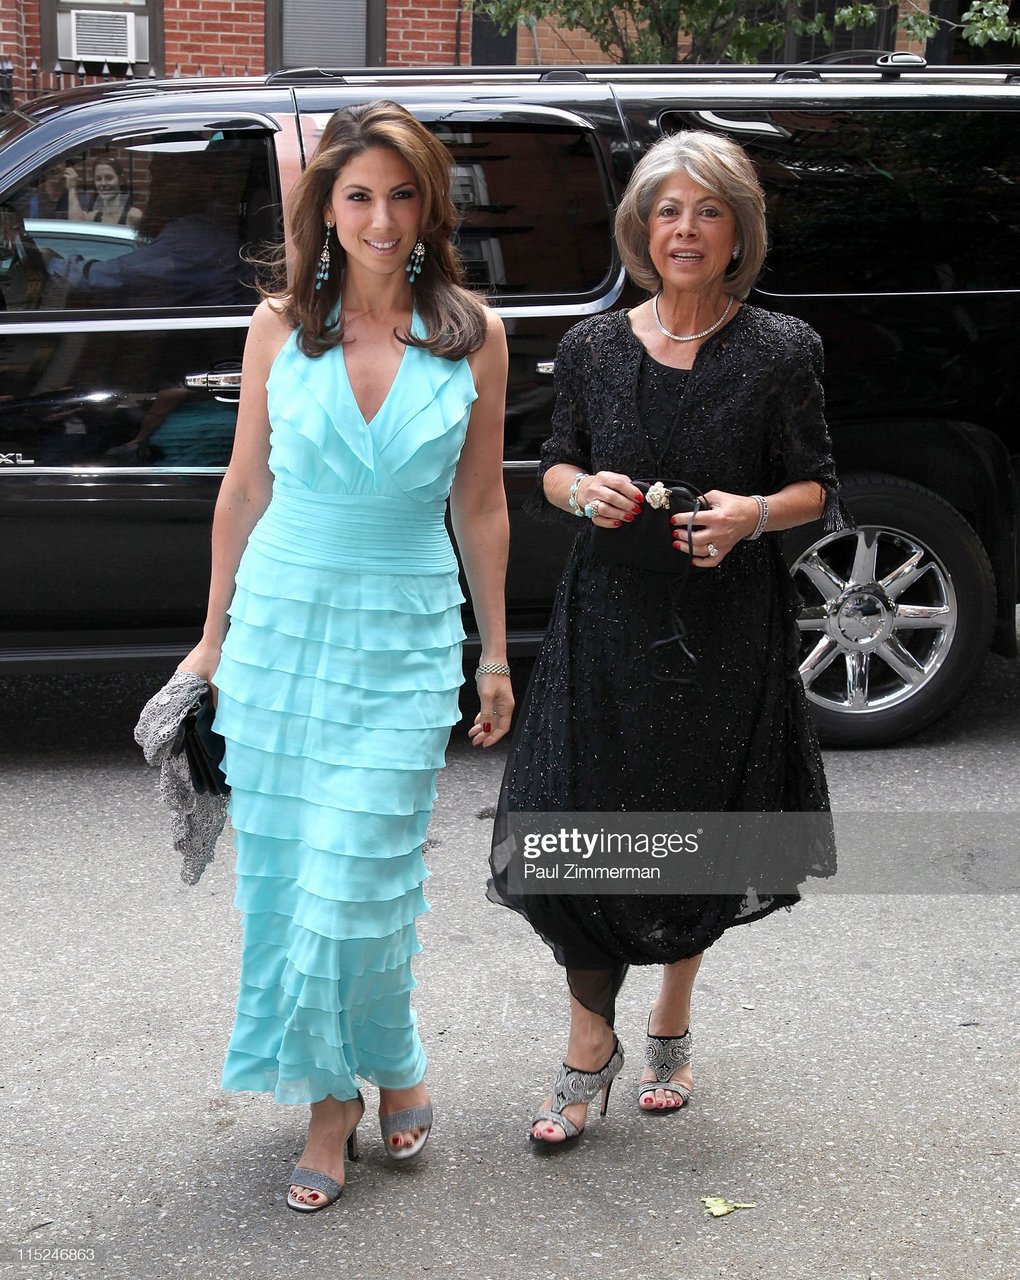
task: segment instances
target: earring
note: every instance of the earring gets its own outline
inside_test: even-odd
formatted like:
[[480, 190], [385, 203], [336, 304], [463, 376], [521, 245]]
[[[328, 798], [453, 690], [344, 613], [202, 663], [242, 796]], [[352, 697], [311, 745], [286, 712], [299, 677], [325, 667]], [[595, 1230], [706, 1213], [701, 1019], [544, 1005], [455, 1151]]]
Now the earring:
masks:
[[320, 254], [315, 280], [315, 288], [318, 292], [328, 279], [330, 274], [331, 258], [329, 246], [329, 238], [333, 224], [327, 221], [325, 238], [322, 250]]
[[418, 237], [412, 250], [405, 268], [409, 279], [409, 283], [413, 284], [422, 270], [426, 249], [424, 242]]
[[739, 242], [735, 244], [732, 252], [731, 257], [734, 260], [738, 259], [741, 253], [742, 247]]

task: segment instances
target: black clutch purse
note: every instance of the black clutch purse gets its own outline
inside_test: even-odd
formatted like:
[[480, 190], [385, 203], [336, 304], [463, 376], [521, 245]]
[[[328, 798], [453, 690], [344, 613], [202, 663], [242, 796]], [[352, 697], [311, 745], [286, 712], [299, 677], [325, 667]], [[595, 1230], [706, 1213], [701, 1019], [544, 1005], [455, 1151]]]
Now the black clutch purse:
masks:
[[230, 789], [221, 766], [225, 748], [224, 739], [213, 728], [215, 711], [211, 691], [207, 688], [183, 719], [172, 749], [174, 755], [184, 754], [195, 794], [229, 795]]
[[690, 556], [674, 549], [670, 518], [677, 513], [687, 513], [689, 531], [697, 513], [705, 504], [700, 492], [688, 482], [634, 479], [633, 483], [644, 495], [640, 513], [633, 521], [625, 522], [618, 528], [602, 528], [596, 525], [593, 531], [593, 549], [604, 561], [670, 574], [686, 574], [691, 568]]

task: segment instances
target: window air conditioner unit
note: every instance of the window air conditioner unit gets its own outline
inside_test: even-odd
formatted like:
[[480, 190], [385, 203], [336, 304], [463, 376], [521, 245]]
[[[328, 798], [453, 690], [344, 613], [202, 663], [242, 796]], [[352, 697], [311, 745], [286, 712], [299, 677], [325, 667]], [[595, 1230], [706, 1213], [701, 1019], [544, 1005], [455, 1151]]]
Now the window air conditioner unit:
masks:
[[72, 10], [71, 14], [72, 58], [78, 61], [88, 62], [133, 63], [136, 59], [135, 21], [134, 13], [127, 11]]

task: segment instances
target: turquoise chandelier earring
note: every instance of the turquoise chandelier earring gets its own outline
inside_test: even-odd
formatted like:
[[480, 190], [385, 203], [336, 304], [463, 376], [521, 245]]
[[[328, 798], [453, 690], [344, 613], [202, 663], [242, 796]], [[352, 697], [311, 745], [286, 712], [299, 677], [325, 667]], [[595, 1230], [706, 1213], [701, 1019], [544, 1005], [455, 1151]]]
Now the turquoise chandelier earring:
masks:
[[333, 223], [326, 221], [326, 234], [322, 250], [319, 257], [315, 280], [315, 290], [319, 291], [328, 279], [330, 274], [331, 258], [329, 246], [329, 238]]
[[415, 280], [421, 273], [426, 251], [425, 244], [419, 236], [416, 241], [405, 268], [409, 279], [409, 283], [414, 284]]

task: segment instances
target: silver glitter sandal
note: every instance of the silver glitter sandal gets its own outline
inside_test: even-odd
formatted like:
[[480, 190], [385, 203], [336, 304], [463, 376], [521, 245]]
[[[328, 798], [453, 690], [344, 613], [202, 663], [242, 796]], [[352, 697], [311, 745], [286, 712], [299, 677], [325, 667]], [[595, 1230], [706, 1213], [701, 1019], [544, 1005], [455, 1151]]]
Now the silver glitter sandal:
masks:
[[[692, 1100], [692, 1088], [670, 1078], [678, 1069], [690, 1065], [692, 1059], [693, 1039], [689, 1028], [684, 1035], [679, 1037], [663, 1037], [647, 1034], [645, 1053], [645, 1063], [655, 1071], [656, 1080], [638, 1083], [638, 1106], [643, 1114], [663, 1116], [673, 1114], [686, 1108]], [[660, 1107], [644, 1105], [645, 1099], [654, 1094], [659, 1089], [679, 1100], [672, 1105]]]
[[[554, 1081], [552, 1091], [553, 1102], [550, 1108], [537, 1111], [531, 1121], [532, 1131], [529, 1136], [538, 1151], [546, 1152], [571, 1146], [581, 1137], [583, 1130], [563, 1114], [564, 1107], [575, 1104], [589, 1104], [600, 1092], [602, 1096], [600, 1116], [606, 1116], [612, 1083], [624, 1065], [623, 1051], [618, 1039], [614, 1039], [614, 1048], [609, 1058], [602, 1068], [593, 1072], [582, 1071], [562, 1062]], [[565, 1135], [561, 1141], [554, 1141], [534, 1135], [534, 1125], [546, 1120], [559, 1126]]]
[[[300, 1186], [323, 1194], [326, 1198], [321, 1202], [309, 1203], [296, 1199], [292, 1191], [288, 1191], [287, 1204], [289, 1208], [302, 1213], [310, 1213], [317, 1212], [336, 1202], [342, 1194], [345, 1186], [323, 1172], [298, 1165], [294, 1170], [290, 1182], [290, 1186]], [[365, 1113], [365, 1105], [363, 1097], [359, 1091], [356, 1097], [361, 1104], [361, 1110], [357, 1120], [345, 1139], [346, 1158], [352, 1162], [358, 1160], [359, 1154], [357, 1136], [357, 1127]]]
[[[419, 1155], [427, 1142], [433, 1122], [433, 1111], [431, 1102], [423, 1105], [402, 1110], [380, 1118], [380, 1127], [386, 1153], [391, 1159], [401, 1162], [405, 1162]], [[406, 1148], [394, 1149], [389, 1141], [395, 1134], [419, 1128], [419, 1136]]]

